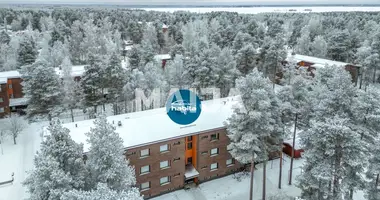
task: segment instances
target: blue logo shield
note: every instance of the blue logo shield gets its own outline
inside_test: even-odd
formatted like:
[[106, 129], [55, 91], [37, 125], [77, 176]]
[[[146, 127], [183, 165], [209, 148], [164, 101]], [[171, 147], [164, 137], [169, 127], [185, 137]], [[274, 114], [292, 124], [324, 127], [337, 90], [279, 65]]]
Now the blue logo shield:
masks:
[[187, 125], [192, 123], [197, 120], [200, 115], [201, 111], [201, 102], [199, 98], [196, 94], [189, 90], [178, 90], [170, 96], [166, 104], [166, 107], [167, 113], [170, 119], [176, 123], [182, 125]]

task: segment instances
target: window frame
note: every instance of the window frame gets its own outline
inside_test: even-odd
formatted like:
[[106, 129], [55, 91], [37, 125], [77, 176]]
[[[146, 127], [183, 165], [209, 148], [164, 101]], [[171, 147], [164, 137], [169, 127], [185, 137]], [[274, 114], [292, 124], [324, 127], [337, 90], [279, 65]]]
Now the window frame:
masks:
[[[210, 165], [210, 169], [211, 171], [216, 170], [219, 168], [218, 163], [216, 162], [217, 163], [213, 163]], [[213, 165], [215, 165], [216, 164], [216, 166], [217, 167], [213, 168]]]
[[[165, 145], [160, 145], [160, 153], [162, 153], [170, 151], [170, 149], [169, 144], [163, 144]], [[162, 150], [161, 146], [162, 147], [165, 146], [166, 146], [166, 150]]]
[[[142, 175], [150, 173], [150, 165], [147, 165], [140, 167], [140, 175]], [[143, 168], [146, 167], [148, 167], [148, 171], [143, 172]]]
[[[235, 163], [233, 158], [228, 159], [226, 160], [226, 165], [227, 167], [230, 166], [234, 165]], [[231, 162], [229, 165], [227, 162], [228, 161], [231, 160]]]
[[4, 101], [4, 100], [1, 96], [0, 98], [0, 103], [3, 103]]
[[[192, 146], [192, 142], [188, 142], [186, 146], [187, 150], [192, 150], [193, 144]], [[190, 145], [190, 149], [189, 147]]]
[[[160, 185], [165, 185], [170, 183], [171, 181], [171, 177], [169, 176], [164, 176], [166, 177], [161, 177], [160, 180]], [[166, 182], [162, 182], [162, 179], [165, 178], [168, 180]]]
[[[142, 183], [140, 185], [140, 190], [144, 191], [149, 190], [151, 185], [150, 182], [150, 181]], [[148, 187], [144, 188], [143, 189], [143, 184], [148, 184]]]
[[[210, 150], [210, 156], [214, 156], [219, 154], [219, 148], [215, 148], [214, 148]], [[214, 151], [216, 149], [216, 153], [214, 152], [213, 154], [213, 149]]]
[[2, 107], [0, 107], [0, 113], [4, 113], [5, 111], [6, 110]]
[[[170, 161], [171, 160], [166, 160], [164, 161], [160, 161], [160, 170], [161, 169], [171, 168], [170, 167], [171, 165], [169, 164], [171, 164]], [[162, 166], [161, 164], [164, 163], [165, 162], [168, 164], [166, 166]]]
[[[150, 149], [148, 149], [150, 148], [146, 149], [140, 150], [140, 158], [144, 158], [150, 156]], [[147, 155], [142, 155], [143, 150], [144, 151], [147, 150], [148, 154], [147, 152]]]
[[[216, 134], [211, 134], [210, 137], [210, 141], [215, 141], [219, 140], [219, 133], [214, 133]], [[215, 135], [215, 139], [213, 139], [213, 135]]]

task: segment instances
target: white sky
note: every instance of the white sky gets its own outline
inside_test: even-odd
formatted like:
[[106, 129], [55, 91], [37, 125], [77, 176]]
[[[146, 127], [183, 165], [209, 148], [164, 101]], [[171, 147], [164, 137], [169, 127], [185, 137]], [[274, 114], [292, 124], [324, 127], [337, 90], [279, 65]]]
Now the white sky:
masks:
[[173, 0], [0, 0], [0, 3], [4, 4], [9, 3], [43, 3], [47, 4], [52, 3], [66, 3], [73, 4], [77, 3], [104, 4], [111, 4], [140, 5], [179, 5], [183, 4], [188, 5], [226, 4], [239, 4], [243, 3], [248, 4], [274, 4], [278, 5], [285, 4], [306, 4], [310, 3], [315, 4], [359, 4], [367, 3], [380, 4], [380, 0], [234, 0]]

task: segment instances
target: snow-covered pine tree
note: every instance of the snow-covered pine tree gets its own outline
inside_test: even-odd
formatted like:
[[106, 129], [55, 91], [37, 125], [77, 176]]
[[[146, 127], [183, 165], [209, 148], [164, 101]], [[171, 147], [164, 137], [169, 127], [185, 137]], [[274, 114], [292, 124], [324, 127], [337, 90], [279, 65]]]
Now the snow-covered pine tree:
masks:
[[129, 53], [128, 57], [129, 65], [130, 70], [133, 70], [139, 68], [140, 64], [142, 61], [141, 54], [139, 48], [138, 48], [135, 46], [133, 46]]
[[233, 43], [233, 51], [235, 55], [239, 50], [240, 50], [247, 44], [252, 43], [253, 41], [252, 36], [247, 33], [238, 32], [235, 37]]
[[86, 191], [70, 190], [72, 191], [67, 192], [62, 196], [61, 200], [143, 200], [143, 198], [140, 194], [137, 188], [133, 188], [127, 191], [124, 191], [118, 192], [109, 188], [107, 185], [103, 183], [99, 183], [96, 188], [96, 190]]
[[99, 183], [105, 183], [109, 188], [118, 192], [131, 190], [136, 182], [134, 167], [129, 166], [129, 160], [125, 160], [123, 142], [118, 133], [115, 132], [115, 128], [112, 124], [108, 123], [106, 118], [104, 115], [100, 115], [94, 122], [94, 128], [91, 128], [90, 132], [85, 134], [88, 136], [88, 143], [91, 145], [89, 150], [88, 159], [86, 163], [90, 171], [93, 189]]
[[216, 72], [217, 78], [215, 82], [215, 86], [216, 88], [220, 88], [221, 97], [227, 97], [231, 88], [235, 87], [235, 81], [240, 74], [239, 70], [237, 69], [237, 65], [235, 60], [230, 49], [229, 48], [226, 48], [222, 49], [219, 55], [218, 54]]
[[121, 62], [117, 54], [113, 53], [109, 60], [109, 62], [105, 69], [105, 75], [106, 83], [102, 83], [107, 85], [108, 91], [108, 96], [109, 102], [113, 104], [113, 110], [115, 115], [119, 114], [118, 103], [121, 99], [124, 85], [125, 85], [126, 73], [121, 64]]
[[29, 65], [35, 62], [36, 58], [37, 58], [38, 52], [34, 42], [32, 38], [23, 37], [22, 42], [21, 41], [19, 48], [17, 52], [18, 56], [17, 60], [18, 62], [19, 67], [17, 68], [20, 68], [25, 65]]
[[333, 66], [327, 66], [324, 68], [320, 69], [315, 78], [315, 84], [313, 84], [310, 96], [311, 113], [310, 128], [301, 134], [300, 138], [305, 150], [305, 163], [303, 166], [303, 174], [299, 177], [299, 182], [298, 186], [302, 191], [301, 197], [305, 199], [342, 199], [342, 195], [348, 197], [352, 197], [353, 193], [362, 187], [364, 181], [360, 174], [364, 172], [365, 164], [363, 161], [365, 143], [358, 133], [355, 115], [357, 90], [351, 82], [351, 75], [341, 67]]
[[9, 44], [9, 43], [11, 39], [11, 38], [4, 30], [0, 32], [0, 44]]
[[[227, 135], [231, 141], [229, 145], [231, 155], [241, 163], [247, 163], [262, 162], [265, 164], [269, 157], [269, 152], [274, 152], [279, 150], [279, 144], [281, 133], [279, 126], [281, 123], [278, 119], [278, 101], [271, 86], [271, 82], [266, 78], [255, 68], [251, 73], [244, 77], [240, 78], [236, 81], [236, 88], [240, 91], [241, 99], [241, 105], [236, 108], [232, 116], [228, 119], [226, 124], [227, 130]], [[251, 180], [253, 177], [253, 168], [251, 168]], [[258, 158], [254, 158], [256, 154]]]
[[237, 67], [243, 76], [244, 75], [249, 74], [256, 66], [256, 59], [255, 55], [257, 55], [257, 51], [255, 49], [252, 44], [248, 44], [239, 50], [236, 55]]
[[323, 36], [319, 35], [318, 36], [317, 35], [311, 45], [310, 50], [311, 48], [311, 55], [320, 58], [325, 58], [327, 54], [327, 49], [328, 45]]
[[306, 26], [301, 29], [301, 34], [300, 38], [297, 39], [296, 53], [304, 55], [310, 55], [311, 46], [310, 42], [311, 43], [309, 28], [310, 27]]
[[183, 59], [184, 58], [180, 55], [176, 55], [173, 60], [169, 62], [165, 70], [165, 71], [166, 80], [168, 80], [169, 87], [172, 88], [186, 88], [185, 86], [189, 84], [189, 82], [185, 79], [184, 74], [185, 69]]
[[76, 77], [73, 77], [72, 72], [72, 65], [70, 61], [69, 57], [65, 57], [62, 62], [61, 66], [60, 66], [62, 70], [62, 75], [64, 95], [63, 103], [66, 109], [70, 110], [72, 121], [73, 123], [74, 121], [74, 117], [73, 110], [79, 107], [80, 105], [81, 98], [83, 97], [80, 85], [81, 84], [73, 79]]
[[342, 31], [336, 30], [331, 34], [331, 35], [329, 39], [328, 40], [328, 50], [327, 55], [330, 59], [343, 62], [347, 61], [348, 57], [349, 44], [350, 44], [349, 38], [349, 34], [347, 30]]
[[37, 153], [34, 159], [35, 168], [30, 172], [23, 184], [27, 187], [30, 193], [30, 199], [33, 200], [42, 200], [40, 199], [53, 200], [60, 199], [64, 192], [74, 189], [85, 189], [85, 183], [87, 172], [84, 165], [83, 158], [83, 146], [75, 143], [70, 137], [68, 128], [63, 128], [58, 119], [54, 119], [48, 129], [49, 134], [45, 136], [45, 140], [41, 144], [40, 152]]
[[28, 106], [26, 110], [28, 118], [41, 117], [48, 117], [49, 121], [54, 117], [58, 116], [63, 110], [62, 100], [63, 92], [58, 75], [56, 73], [55, 69], [44, 60], [39, 58], [36, 62], [31, 65], [24, 66], [22, 70], [23, 88], [23, 92], [28, 100]]
[[105, 102], [104, 95], [104, 90], [105, 86], [104, 81], [104, 61], [102, 60], [101, 59], [99, 55], [95, 55], [91, 54], [89, 56], [89, 65], [85, 66], [85, 72], [81, 80], [83, 91], [84, 96], [83, 103], [82, 103], [85, 108], [90, 107], [94, 107], [94, 112], [97, 113], [97, 106], [98, 106]]

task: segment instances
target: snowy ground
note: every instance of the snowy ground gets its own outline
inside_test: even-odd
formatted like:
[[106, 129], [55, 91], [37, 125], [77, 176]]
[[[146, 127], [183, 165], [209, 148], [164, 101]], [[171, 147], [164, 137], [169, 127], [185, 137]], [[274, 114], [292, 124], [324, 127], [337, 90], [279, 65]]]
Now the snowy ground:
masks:
[[[321, 7], [313, 6], [309, 7], [305, 6], [306, 7], [203, 7], [181, 8], [144, 8], [142, 9], [150, 11], [150, 10], [166, 12], [185, 11], [195, 12], [200, 13], [205, 13], [215, 11], [223, 11], [236, 12], [240, 14], [255, 14], [268, 12], [291, 13], [295, 13], [295, 12], [299, 13], [322, 12], [342, 12], [365, 11], [369, 11], [376, 12], [380, 11], [380, 7], [367, 7], [339, 6], [335, 6]], [[312, 11], [304, 10], [306, 9], [312, 9]], [[296, 10], [294, 11], [288, 11], [290, 10]]]
[[26, 171], [27, 171], [33, 168], [33, 158], [35, 153], [39, 148], [41, 140], [40, 134], [43, 126], [47, 125], [47, 122], [43, 122], [41, 123], [37, 123], [29, 124], [27, 128], [20, 134], [17, 140], [17, 145], [14, 145], [11, 137], [6, 137], [3, 146], [3, 155], [0, 148], [0, 182], [11, 180], [11, 174], [14, 173], [14, 180], [13, 184], [1, 185], [0, 188], [0, 200], [21, 200], [27, 197], [26, 189], [22, 186], [22, 182], [26, 177]]
[[[225, 177], [217, 179], [201, 184], [196, 188], [185, 191], [186, 190], [180, 190], [154, 198], [152, 200], [236, 200], [249, 199], [249, 175], [245, 176], [240, 182], [235, 179], [233, 174]], [[291, 186], [288, 185], [290, 158], [288, 157], [284, 157], [282, 183], [282, 189], [278, 189], [279, 171], [279, 159], [269, 162], [267, 168], [267, 176], [266, 187], [267, 197], [280, 193], [284, 193], [290, 196], [296, 197], [300, 195], [300, 189], [294, 186], [295, 180]], [[254, 184], [253, 199], [258, 200], [262, 199], [262, 188], [263, 170], [262, 165], [258, 165], [254, 175]], [[300, 166], [302, 166], [303, 159], [299, 159], [294, 161], [294, 175], [297, 176], [302, 174]], [[359, 192], [354, 195], [354, 200], [364, 200], [362, 192]]]

